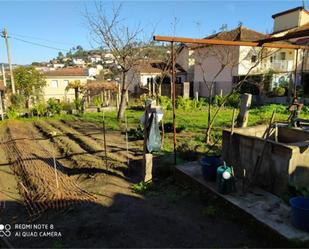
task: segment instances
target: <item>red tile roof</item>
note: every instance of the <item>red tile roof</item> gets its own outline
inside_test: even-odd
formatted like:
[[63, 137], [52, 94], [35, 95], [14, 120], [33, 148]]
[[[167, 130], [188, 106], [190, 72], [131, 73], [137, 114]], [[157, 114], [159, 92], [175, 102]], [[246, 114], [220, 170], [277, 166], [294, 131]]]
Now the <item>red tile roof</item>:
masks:
[[88, 76], [88, 70], [83, 68], [62, 68], [64, 69], [60, 69], [48, 71], [44, 72], [44, 75], [47, 76]]
[[[259, 40], [268, 37], [264, 34], [248, 28], [241, 26], [229, 31], [223, 31], [206, 37], [203, 39], [214, 39], [230, 41], [257, 41]], [[190, 48], [194, 48], [207, 46], [208, 45], [194, 44], [188, 44], [186, 45]]]
[[4, 91], [5, 89], [5, 88], [4, 84], [2, 80], [0, 80], [0, 91]]
[[140, 73], [150, 73], [148, 74], [155, 73], [161, 73], [162, 71], [161, 69], [156, 67], [155, 64], [159, 62], [157, 61], [150, 61], [144, 60], [146, 61], [140, 61], [138, 65], [135, 66], [136, 71], [138, 71]]

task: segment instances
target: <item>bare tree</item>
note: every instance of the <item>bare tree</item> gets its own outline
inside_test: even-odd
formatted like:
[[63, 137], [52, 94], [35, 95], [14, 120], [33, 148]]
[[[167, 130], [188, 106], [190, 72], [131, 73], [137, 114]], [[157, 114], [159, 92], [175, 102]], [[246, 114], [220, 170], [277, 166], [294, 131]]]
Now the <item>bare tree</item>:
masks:
[[[200, 68], [202, 75], [202, 80], [208, 92], [208, 112], [206, 134], [205, 140], [208, 145], [211, 141], [211, 132], [215, 121], [217, 116], [222, 108], [225, 104], [230, 96], [234, 93], [240, 90], [240, 88], [254, 70], [263, 60], [275, 52], [265, 48], [251, 48], [247, 55], [240, 59], [240, 51], [239, 47], [231, 46], [213, 45], [207, 46], [203, 46], [197, 46], [195, 53], [196, 65]], [[237, 82], [233, 84], [231, 91], [223, 97], [221, 104], [212, 112], [212, 108], [213, 89], [217, 79], [224, 71], [228, 71], [232, 75], [237, 66], [241, 64], [244, 60], [248, 60], [251, 54], [254, 54], [255, 60], [247, 69], [246, 67], [246, 72], [242, 79]], [[205, 65], [205, 61], [211, 57], [216, 60], [218, 66], [217, 70], [213, 74], [209, 76], [209, 72], [207, 67]]]
[[94, 36], [95, 41], [112, 53], [118, 69], [121, 76], [121, 95], [119, 108], [117, 117], [119, 121], [124, 118], [124, 114], [126, 107], [126, 97], [129, 87], [132, 82], [127, 80], [127, 73], [137, 65], [142, 58], [143, 46], [148, 43], [142, 38], [143, 30], [139, 25], [134, 28], [131, 28], [125, 24], [125, 20], [121, 17], [120, 13], [122, 6], [121, 4], [113, 8], [111, 15], [108, 15], [104, 10], [102, 3], [95, 3], [96, 10], [95, 13], [89, 13], [86, 8], [85, 16], [88, 22], [90, 29]]

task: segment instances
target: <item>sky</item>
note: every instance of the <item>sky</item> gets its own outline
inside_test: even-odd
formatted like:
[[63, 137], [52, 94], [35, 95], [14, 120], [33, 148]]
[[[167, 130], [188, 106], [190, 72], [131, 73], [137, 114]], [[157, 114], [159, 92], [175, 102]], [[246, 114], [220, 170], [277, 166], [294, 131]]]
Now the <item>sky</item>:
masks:
[[[107, 14], [111, 13], [112, 8], [122, 3], [121, 14], [122, 22], [131, 29], [139, 25], [145, 29], [145, 37], [153, 32], [158, 35], [173, 35], [194, 38], [201, 38], [218, 31], [222, 24], [227, 24], [228, 29], [234, 29], [240, 22], [246, 27], [265, 33], [271, 33], [273, 26], [272, 15], [279, 12], [302, 5], [302, 0], [262, 0], [258, 1], [248, 0], [228, 0], [224, 1], [218, 0], [206, 0], [192, 1], [180, 0], [176, 1], [152, 0], [125, 0], [121, 1], [101, 1]], [[48, 61], [56, 56], [60, 50], [64, 53], [74, 46], [80, 45], [85, 49], [92, 49], [100, 46], [93, 39], [84, 14], [86, 7], [89, 13], [95, 13], [95, 1], [77, 1], [73, 0], [67, 1], [56, 0], [52, 1], [36, 1], [14, 0], [6, 1], [0, 0], [0, 29], [6, 28], [10, 37], [9, 41], [12, 57], [12, 63], [17, 64], [29, 64], [35, 61]], [[0, 62], [7, 62], [5, 43], [4, 39], [0, 37]], [[35, 45], [28, 42], [36, 43], [55, 48], [53, 49]], [[305, 4], [309, 9], [309, 0]]]

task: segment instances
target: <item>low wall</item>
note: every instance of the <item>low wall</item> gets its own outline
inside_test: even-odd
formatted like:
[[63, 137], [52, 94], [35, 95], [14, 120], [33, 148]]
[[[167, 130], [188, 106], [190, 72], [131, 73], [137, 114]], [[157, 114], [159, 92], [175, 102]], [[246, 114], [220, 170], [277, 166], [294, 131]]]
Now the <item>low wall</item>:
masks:
[[264, 125], [252, 127], [235, 129], [233, 136], [229, 130], [223, 130], [222, 156], [229, 166], [234, 166], [235, 173], [238, 177], [242, 177], [245, 168], [248, 179], [252, 177], [252, 173], [258, 159], [261, 155], [264, 146], [266, 146], [261, 165], [255, 179], [257, 185], [275, 194], [280, 195], [286, 192], [289, 184], [299, 187], [304, 187], [309, 186], [309, 133], [301, 130], [284, 127], [278, 127], [278, 142], [275, 142], [274, 131], [265, 145], [265, 140], [262, 137], [268, 127]]

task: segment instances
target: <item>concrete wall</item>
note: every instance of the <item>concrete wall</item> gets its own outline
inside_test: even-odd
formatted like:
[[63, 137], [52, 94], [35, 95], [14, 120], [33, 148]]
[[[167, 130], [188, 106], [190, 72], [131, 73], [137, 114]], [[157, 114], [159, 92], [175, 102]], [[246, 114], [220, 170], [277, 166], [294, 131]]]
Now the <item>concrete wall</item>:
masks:
[[268, 126], [262, 125], [248, 128], [241, 128], [235, 129], [234, 133], [231, 137], [229, 130], [223, 130], [223, 137], [222, 156], [228, 165], [234, 166], [235, 172], [237, 176], [242, 176], [244, 168], [248, 177], [251, 178], [253, 170], [256, 164], [258, 157], [261, 155], [264, 145], [266, 146], [261, 166], [256, 177], [256, 183], [261, 187], [275, 194], [280, 195], [286, 192], [289, 184], [299, 187], [308, 186], [309, 178], [309, 133], [300, 130], [284, 127], [278, 129], [278, 142], [274, 142], [274, 132], [265, 145], [265, 141], [262, 137]]

